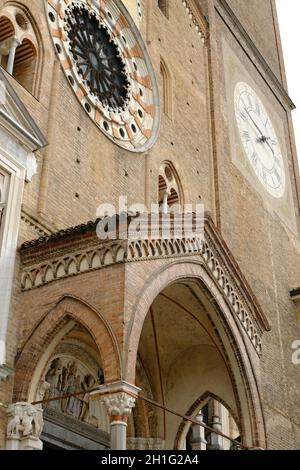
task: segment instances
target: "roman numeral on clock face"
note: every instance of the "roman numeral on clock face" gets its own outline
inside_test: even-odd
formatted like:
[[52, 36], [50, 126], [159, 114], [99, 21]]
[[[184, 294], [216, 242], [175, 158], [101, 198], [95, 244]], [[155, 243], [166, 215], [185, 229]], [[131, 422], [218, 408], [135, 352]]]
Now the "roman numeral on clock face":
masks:
[[274, 160], [275, 160], [275, 164], [279, 167], [281, 167], [281, 162], [277, 155], [275, 155]]
[[281, 178], [281, 177], [277, 169], [275, 167], [274, 169], [274, 174], [278, 182], [280, 182]]
[[261, 111], [260, 106], [256, 98], [255, 103], [255, 109], [257, 114], [260, 115]]
[[242, 133], [243, 135], [243, 139], [247, 142], [251, 141], [251, 137], [249, 131], [245, 130], [244, 129]]
[[251, 158], [253, 165], [257, 166], [258, 156], [254, 151], [251, 156]]
[[240, 112], [239, 114], [241, 119], [246, 122], [247, 120], [247, 116], [245, 112], [241, 111]]

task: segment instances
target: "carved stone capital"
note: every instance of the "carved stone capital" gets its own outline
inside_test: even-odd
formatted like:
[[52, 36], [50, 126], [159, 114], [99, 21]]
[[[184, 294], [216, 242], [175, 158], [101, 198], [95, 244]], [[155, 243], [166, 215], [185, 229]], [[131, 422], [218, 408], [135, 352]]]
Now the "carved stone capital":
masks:
[[17, 48], [21, 43], [21, 42], [17, 37], [13, 36], [0, 43], [0, 54], [5, 56], [6, 54], [7, 56], [12, 48]]
[[126, 422], [128, 417], [131, 413], [135, 405], [136, 399], [125, 392], [119, 392], [108, 395], [104, 395], [101, 400], [105, 405], [107, 409], [109, 415], [112, 421], [118, 420]]
[[43, 413], [41, 407], [34, 406], [28, 403], [24, 402], [19, 402], [9, 406], [7, 412], [8, 416], [7, 435], [7, 439], [19, 440], [31, 438], [39, 439], [43, 428]]
[[128, 417], [131, 413], [136, 401], [136, 397], [140, 391], [140, 389], [134, 385], [128, 383], [123, 381], [107, 384], [101, 385], [98, 391], [92, 392], [90, 396], [92, 400], [100, 400], [106, 407], [108, 414], [110, 417], [111, 421], [122, 421], [126, 423]]

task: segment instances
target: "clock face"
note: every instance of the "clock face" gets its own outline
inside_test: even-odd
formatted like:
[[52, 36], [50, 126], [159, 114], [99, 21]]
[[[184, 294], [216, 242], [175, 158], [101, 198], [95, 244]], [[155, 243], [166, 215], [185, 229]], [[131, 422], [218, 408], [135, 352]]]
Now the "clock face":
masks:
[[263, 104], [255, 92], [250, 86], [243, 82], [239, 82], [236, 86], [235, 91], [235, 112], [238, 128], [244, 149], [251, 166], [260, 182], [272, 197], [280, 198], [284, 195], [286, 183], [284, 165], [279, 141], [269, 116]]

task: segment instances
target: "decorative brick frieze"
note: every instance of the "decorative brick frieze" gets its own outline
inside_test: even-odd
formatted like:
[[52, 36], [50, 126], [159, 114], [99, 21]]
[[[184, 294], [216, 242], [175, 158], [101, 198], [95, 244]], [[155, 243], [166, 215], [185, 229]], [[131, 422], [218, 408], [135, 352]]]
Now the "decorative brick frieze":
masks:
[[206, 214], [204, 237], [160, 239], [130, 240], [115, 240], [103, 241], [98, 239], [96, 235], [97, 222], [93, 222], [70, 229], [24, 244], [21, 249], [21, 256], [23, 263], [21, 282], [22, 291], [26, 291], [43, 286], [55, 281], [118, 264], [138, 261], [145, 262], [152, 259], [171, 259], [198, 255], [230, 306], [236, 319], [240, 324], [249, 338], [259, 356], [262, 354], [261, 338], [263, 330], [270, 330], [269, 325], [246, 281], [241, 274], [237, 265], [209, 216]]

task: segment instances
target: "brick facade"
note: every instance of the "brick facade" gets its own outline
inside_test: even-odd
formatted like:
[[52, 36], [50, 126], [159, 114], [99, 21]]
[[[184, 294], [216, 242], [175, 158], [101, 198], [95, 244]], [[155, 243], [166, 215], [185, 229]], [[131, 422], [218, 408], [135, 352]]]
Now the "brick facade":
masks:
[[[120, 380], [146, 387], [146, 378], [136, 377], [137, 356], [144, 323], [151, 306], [162, 291], [175, 283], [197, 281], [203, 295], [202, 302], [211, 321], [210, 327], [218, 341], [233, 384], [233, 394], [237, 399], [236, 414], [240, 416], [246, 446], [276, 449], [300, 449], [299, 366], [292, 364], [292, 342], [300, 337], [296, 307], [289, 296], [289, 289], [299, 286], [300, 273], [299, 214], [299, 174], [291, 126], [291, 105], [287, 93], [274, 1], [214, 0], [189, 1], [173, 0], [169, 1], [169, 18], [165, 17], [153, 0], [140, 2], [142, 15], [139, 26], [157, 78], [159, 89], [163, 90], [160, 66], [162, 58], [172, 78], [172, 116], [162, 113], [158, 141], [147, 153], [135, 154], [118, 147], [102, 134], [78, 102], [64, 74], [52, 44], [43, 1], [24, 0], [20, 5], [25, 14], [31, 19], [40, 51], [40, 65], [36, 72], [37, 85], [32, 95], [12, 77], [6, 75], [50, 144], [37, 152], [38, 173], [31, 182], [25, 184], [10, 316], [7, 335], [7, 362], [14, 370], [14, 374], [0, 384], [0, 448], [5, 447], [6, 405], [16, 401], [28, 401], [33, 376], [43, 353], [70, 319], [83, 326], [92, 338], [101, 357], [105, 380], [109, 382]], [[235, 293], [241, 296], [261, 337], [262, 351], [258, 354], [234, 311], [234, 306], [198, 253], [163, 253], [154, 257], [103, 263], [97, 267], [92, 267], [92, 258], [88, 258], [89, 268], [61, 276], [28, 288], [23, 283], [25, 270], [37, 277], [37, 267], [95, 248], [98, 242], [71, 233], [61, 240], [47, 240], [47, 235], [97, 219], [97, 206], [103, 203], [118, 204], [119, 195], [128, 196], [128, 204], [157, 202], [159, 170], [163, 161], [170, 161], [178, 174], [185, 203], [203, 203], [212, 227], [216, 260], [221, 263]], [[224, 40], [246, 69], [272, 107], [283, 130], [292, 205], [287, 212], [296, 231], [283, 222], [277, 209], [267, 206], [258, 190], [248, 182], [233, 163], [230, 136], [231, 116], [229, 110], [223, 48]], [[134, 435], [134, 426], [130, 425], [132, 437], [165, 438], [152, 435], [145, 408], [140, 404], [142, 436]], [[46, 235], [42, 244], [32, 248], [20, 245]], [[231, 13], [235, 14], [242, 28], [232, 29]], [[192, 411], [194, 403], [187, 400], [185, 412]], [[0, 15], [7, 2], [0, 0]]]

